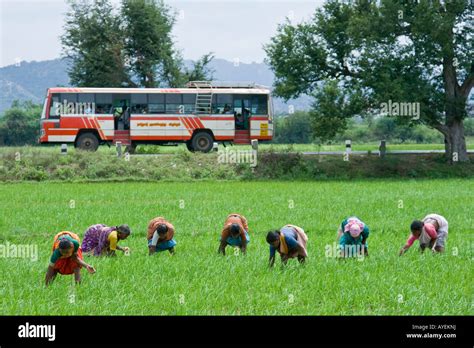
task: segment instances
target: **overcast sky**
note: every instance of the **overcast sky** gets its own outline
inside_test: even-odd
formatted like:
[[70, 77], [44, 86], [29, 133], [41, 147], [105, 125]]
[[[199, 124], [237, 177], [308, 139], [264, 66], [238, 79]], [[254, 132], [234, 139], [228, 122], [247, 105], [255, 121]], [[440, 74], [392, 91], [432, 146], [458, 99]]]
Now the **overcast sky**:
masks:
[[[208, 52], [214, 52], [216, 57], [248, 63], [253, 62], [261, 62], [265, 56], [262, 46], [274, 35], [278, 24], [288, 17], [295, 23], [310, 17], [316, 8], [322, 4], [323, 0], [216, 0], [212, 1], [194, 0], [168, 0], [164, 1], [177, 11], [177, 22], [173, 31], [177, 47], [182, 50], [183, 56], [187, 59], [195, 59]], [[0, 66], [10, 65], [20, 61], [43, 60], [58, 58], [61, 53], [59, 38], [63, 30], [64, 14], [67, 10], [67, 3], [63, 0], [0, 0]], [[119, 4], [117, 0], [112, 3]]]

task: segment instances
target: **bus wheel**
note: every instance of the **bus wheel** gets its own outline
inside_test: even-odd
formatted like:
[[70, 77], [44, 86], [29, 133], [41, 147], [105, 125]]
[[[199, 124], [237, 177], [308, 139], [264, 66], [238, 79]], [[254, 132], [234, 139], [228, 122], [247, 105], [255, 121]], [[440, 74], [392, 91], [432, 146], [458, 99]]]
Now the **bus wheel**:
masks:
[[99, 141], [96, 135], [92, 133], [88, 132], [89, 133], [84, 133], [79, 136], [76, 141], [75, 146], [77, 148], [82, 150], [91, 151], [95, 151], [97, 150], [99, 145]]
[[191, 141], [186, 141], [186, 145], [187, 149], [191, 152], [194, 152], [194, 149], [192, 145]]
[[213, 146], [213, 138], [209, 133], [205, 132], [199, 132], [194, 135], [191, 145], [195, 151], [204, 152], [210, 152]]

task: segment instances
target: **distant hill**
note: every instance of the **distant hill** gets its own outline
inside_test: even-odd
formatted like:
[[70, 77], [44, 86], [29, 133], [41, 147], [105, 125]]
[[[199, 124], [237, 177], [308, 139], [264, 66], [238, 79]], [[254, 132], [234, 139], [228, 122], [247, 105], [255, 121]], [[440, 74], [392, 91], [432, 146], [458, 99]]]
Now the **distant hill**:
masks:
[[0, 106], [0, 113], [9, 108], [13, 100], [17, 99], [22, 100], [30, 100], [37, 103], [41, 103], [44, 99], [47, 87], [66, 86], [70, 83], [66, 72], [67, 66], [67, 62], [59, 59], [45, 61], [37, 62], [22, 62], [17, 65], [12, 65], [0, 68], [0, 89], [1, 93]]
[[[67, 73], [68, 62], [63, 59], [53, 59], [55, 60], [25, 62], [0, 68], [0, 90], [1, 94], [0, 103], [0, 114], [11, 106], [12, 100], [30, 100], [37, 103], [42, 103], [47, 88], [58, 86], [69, 86], [69, 79]], [[231, 81], [253, 81], [257, 83], [271, 87], [273, 83], [274, 75], [265, 63], [241, 63], [237, 64], [223, 59], [215, 59], [211, 62], [210, 67], [215, 70], [214, 75], [214, 80]], [[293, 105], [295, 110], [305, 110], [309, 108], [312, 101], [308, 96], [304, 96], [297, 99], [284, 103], [281, 99], [275, 98], [274, 103], [275, 113], [287, 113], [289, 105]], [[187, 66], [191, 65], [192, 61], [188, 60], [184, 62]]]

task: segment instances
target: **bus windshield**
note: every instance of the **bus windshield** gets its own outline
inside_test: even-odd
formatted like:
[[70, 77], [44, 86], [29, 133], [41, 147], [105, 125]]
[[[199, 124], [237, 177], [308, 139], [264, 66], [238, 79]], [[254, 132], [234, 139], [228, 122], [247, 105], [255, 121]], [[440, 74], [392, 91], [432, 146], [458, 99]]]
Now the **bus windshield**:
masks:
[[45, 98], [42, 111], [41, 115], [41, 119], [45, 119], [46, 117], [46, 112], [48, 100], [48, 98]]

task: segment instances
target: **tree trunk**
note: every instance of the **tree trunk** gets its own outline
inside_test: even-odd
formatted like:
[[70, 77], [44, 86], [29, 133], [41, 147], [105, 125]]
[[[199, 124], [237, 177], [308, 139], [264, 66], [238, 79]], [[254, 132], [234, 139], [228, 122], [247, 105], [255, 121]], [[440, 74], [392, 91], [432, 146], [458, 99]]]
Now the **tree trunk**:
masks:
[[445, 152], [447, 160], [452, 164], [459, 162], [468, 162], [469, 158], [467, 153], [466, 144], [464, 133], [464, 126], [462, 120], [453, 120], [450, 125], [445, 125], [443, 133], [445, 137]]

